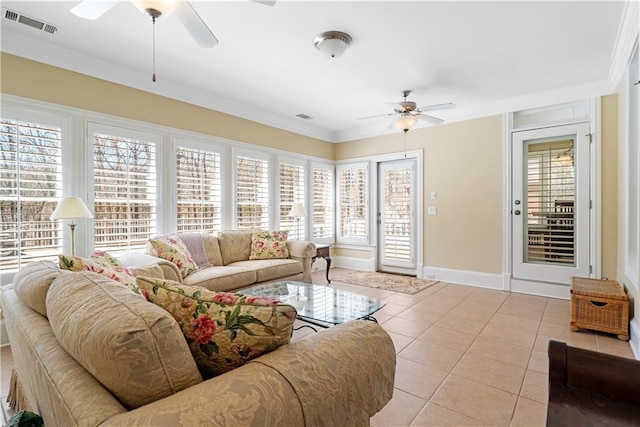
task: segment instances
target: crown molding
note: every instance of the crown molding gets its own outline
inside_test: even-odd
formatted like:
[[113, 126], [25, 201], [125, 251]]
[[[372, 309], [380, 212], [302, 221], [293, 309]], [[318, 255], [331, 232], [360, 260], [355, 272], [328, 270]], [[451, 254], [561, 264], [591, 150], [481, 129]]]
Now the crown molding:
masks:
[[640, 33], [640, 2], [631, 0], [627, 0], [624, 7], [612, 55], [612, 61], [609, 73], [609, 80], [617, 87], [627, 67], [633, 49]]

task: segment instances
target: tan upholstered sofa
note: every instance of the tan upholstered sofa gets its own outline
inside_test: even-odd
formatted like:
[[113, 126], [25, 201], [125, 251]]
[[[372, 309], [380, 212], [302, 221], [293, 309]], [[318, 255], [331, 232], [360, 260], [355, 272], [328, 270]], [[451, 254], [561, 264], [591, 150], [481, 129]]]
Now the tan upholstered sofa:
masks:
[[[10, 396], [20, 407], [41, 414], [46, 426], [241, 426], [245, 425], [266, 426], [368, 426], [370, 417], [381, 409], [392, 397], [395, 366], [395, 350], [389, 335], [376, 323], [362, 320], [349, 322], [311, 335], [291, 344], [286, 344], [237, 368], [208, 380], [202, 379], [176, 322], [167, 312], [109, 278], [88, 271], [76, 272], [62, 271], [52, 262], [36, 262], [28, 265], [17, 274], [12, 286], [2, 289], [1, 300], [17, 374]], [[163, 275], [161, 266], [154, 265], [136, 269], [150, 277]]]
[[[252, 231], [221, 231], [217, 236], [213, 234], [188, 233], [176, 234], [184, 243], [198, 266], [207, 265], [183, 277], [178, 269], [172, 269], [170, 265], [165, 265], [165, 277], [187, 285], [194, 285], [201, 286], [214, 291], [232, 291], [258, 283], [279, 280], [295, 280], [311, 283], [311, 262], [316, 253], [315, 244], [311, 242], [290, 240], [286, 241], [289, 257], [285, 259], [250, 259], [252, 238]], [[142, 259], [138, 254], [130, 254], [120, 259], [127, 265], [138, 265], [148, 262], [157, 262]], [[148, 254], [155, 255], [152, 245], [148, 245]]]

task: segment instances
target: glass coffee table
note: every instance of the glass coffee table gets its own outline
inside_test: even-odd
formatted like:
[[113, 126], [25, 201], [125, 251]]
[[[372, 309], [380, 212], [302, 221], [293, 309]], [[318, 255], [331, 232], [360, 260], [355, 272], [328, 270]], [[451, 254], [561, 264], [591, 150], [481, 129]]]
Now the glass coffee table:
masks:
[[237, 291], [241, 294], [255, 296], [267, 296], [296, 307], [299, 319], [318, 326], [327, 327], [351, 320], [362, 319], [377, 321], [372, 315], [386, 305], [385, 301], [369, 296], [326, 286], [293, 281], [284, 281], [257, 285]]

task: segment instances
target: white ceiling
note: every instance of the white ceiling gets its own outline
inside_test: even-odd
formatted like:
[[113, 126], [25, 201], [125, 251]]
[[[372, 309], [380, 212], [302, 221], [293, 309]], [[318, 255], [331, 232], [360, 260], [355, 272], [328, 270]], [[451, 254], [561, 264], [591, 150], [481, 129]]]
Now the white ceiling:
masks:
[[[625, 5], [619, 1], [514, 1], [510, 2], [404, 1], [279, 1], [272, 7], [245, 0], [231, 1], [191, 1], [194, 7], [221, 43], [210, 49], [199, 48], [174, 15], [162, 19], [156, 24], [156, 83], [152, 83], [152, 20], [125, 0], [95, 21], [82, 19], [68, 12], [78, 1], [1, 1], [3, 7], [61, 28], [53, 35], [1, 17], [2, 51], [228, 113], [331, 142], [338, 142], [395, 131], [389, 118], [356, 120], [360, 117], [391, 112], [393, 107], [385, 103], [401, 100], [400, 91], [412, 88], [410, 99], [420, 106], [452, 102], [459, 108], [434, 115], [453, 121], [574, 100], [611, 93], [616, 82], [611, 81], [612, 58]], [[322, 56], [312, 45], [313, 36], [328, 29], [349, 32], [354, 42], [341, 58], [333, 59]], [[295, 116], [301, 112], [314, 118], [308, 122]]]

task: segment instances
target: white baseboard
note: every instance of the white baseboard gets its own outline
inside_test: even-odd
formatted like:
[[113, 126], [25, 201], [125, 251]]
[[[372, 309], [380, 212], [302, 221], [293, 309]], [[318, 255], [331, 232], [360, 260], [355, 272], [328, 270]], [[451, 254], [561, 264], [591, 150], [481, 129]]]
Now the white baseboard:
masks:
[[570, 297], [570, 286], [543, 282], [536, 282], [512, 278], [510, 282], [510, 291], [515, 292], [541, 296], [568, 300]]
[[351, 269], [357, 270], [368, 271], [376, 271], [375, 263], [375, 259], [371, 258], [357, 258], [340, 256], [332, 257], [332, 267]]
[[459, 270], [447, 269], [442, 268], [425, 266], [423, 269], [423, 278], [427, 279], [436, 280], [452, 283], [475, 286], [479, 287], [502, 290], [503, 288], [503, 274], [493, 274], [480, 272]]
[[629, 343], [636, 359], [640, 361], [640, 319], [633, 318], [630, 324], [630, 339]]

